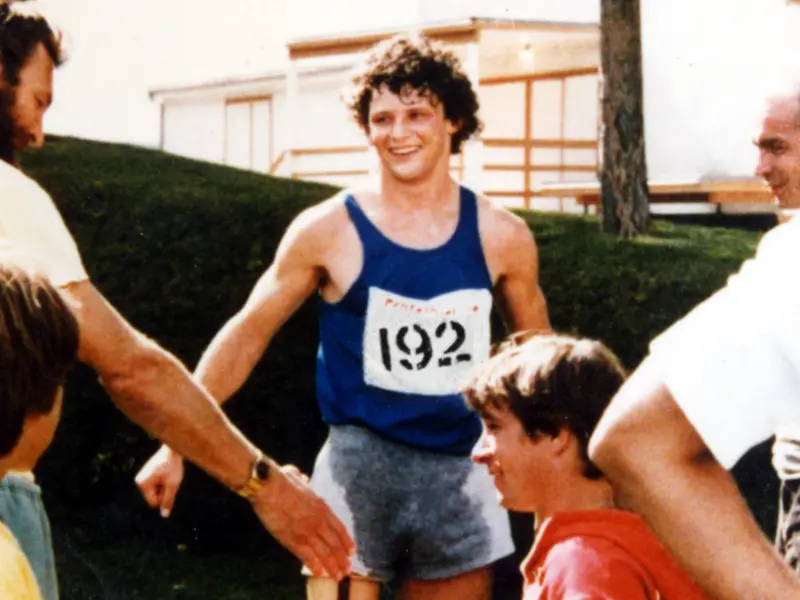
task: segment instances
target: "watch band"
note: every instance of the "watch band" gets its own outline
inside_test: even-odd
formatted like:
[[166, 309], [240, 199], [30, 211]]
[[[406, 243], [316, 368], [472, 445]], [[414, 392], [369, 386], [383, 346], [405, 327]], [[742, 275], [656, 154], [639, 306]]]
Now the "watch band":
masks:
[[271, 467], [264, 454], [260, 452], [253, 464], [249, 481], [242, 487], [236, 490], [236, 493], [245, 498], [250, 498], [261, 490], [269, 478]]

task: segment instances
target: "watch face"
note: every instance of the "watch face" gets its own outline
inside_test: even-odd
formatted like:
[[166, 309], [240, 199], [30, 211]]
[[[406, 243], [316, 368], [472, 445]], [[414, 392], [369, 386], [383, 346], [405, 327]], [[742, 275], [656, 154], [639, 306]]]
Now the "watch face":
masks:
[[259, 480], [264, 480], [268, 479], [270, 470], [268, 462], [264, 460], [261, 460], [256, 463], [255, 468], [255, 473]]

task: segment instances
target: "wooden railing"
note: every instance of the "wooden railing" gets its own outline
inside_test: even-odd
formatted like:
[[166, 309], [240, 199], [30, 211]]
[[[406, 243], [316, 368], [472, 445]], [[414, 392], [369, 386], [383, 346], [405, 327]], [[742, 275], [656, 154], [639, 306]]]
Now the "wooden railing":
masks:
[[[762, 181], [752, 178], [727, 179], [696, 181], [656, 181], [648, 183], [651, 204], [707, 204], [711, 206], [734, 204], [751, 204], [774, 203], [773, 195]], [[561, 198], [574, 197], [578, 205], [582, 206], [586, 209], [599, 206], [600, 200], [600, 185], [597, 181], [584, 183], [557, 183], [544, 185], [536, 190], [536, 194]]]
[[[564, 173], [569, 172], [596, 173], [598, 168], [597, 158], [598, 144], [597, 140], [555, 139], [534, 139], [488, 138], [483, 140], [485, 148], [517, 148], [523, 151], [522, 161], [514, 163], [493, 163], [487, 162], [483, 165], [485, 171], [519, 172], [523, 174], [523, 189], [508, 190], [489, 189], [484, 192], [487, 196], [502, 198], [522, 198], [526, 208], [530, 208], [531, 198], [541, 194], [535, 190], [530, 180], [530, 173], [539, 171]], [[570, 164], [564, 162], [563, 151], [572, 149], [595, 151], [595, 159], [593, 164]], [[561, 150], [561, 160], [557, 163], [538, 163], [532, 160], [531, 153], [533, 149], [552, 149]]]

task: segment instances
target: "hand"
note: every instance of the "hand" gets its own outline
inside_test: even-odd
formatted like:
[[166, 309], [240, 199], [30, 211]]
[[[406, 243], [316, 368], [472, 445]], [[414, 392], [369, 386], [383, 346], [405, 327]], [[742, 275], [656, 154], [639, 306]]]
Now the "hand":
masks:
[[250, 498], [254, 512], [275, 538], [302, 561], [315, 576], [328, 577], [339, 581], [350, 572], [349, 557], [355, 552], [355, 545], [343, 524], [332, 512], [325, 502], [312, 491], [307, 482], [308, 478], [292, 465], [280, 467], [274, 464], [268, 483], [255, 495]]
[[152, 456], [135, 477], [135, 481], [148, 505], [152, 507], [159, 507], [161, 516], [167, 518], [171, 513], [176, 495], [184, 475], [184, 469], [183, 458], [164, 444], [160, 449]]

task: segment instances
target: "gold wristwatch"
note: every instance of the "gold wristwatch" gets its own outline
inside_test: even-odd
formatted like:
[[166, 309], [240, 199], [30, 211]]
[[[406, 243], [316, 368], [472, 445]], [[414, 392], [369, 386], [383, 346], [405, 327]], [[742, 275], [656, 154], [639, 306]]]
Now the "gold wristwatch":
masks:
[[241, 488], [235, 491], [241, 496], [245, 498], [250, 498], [261, 490], [268, 480], [271, 469], [270, 463], [260, 451], [253, 464], [249, 481]]

